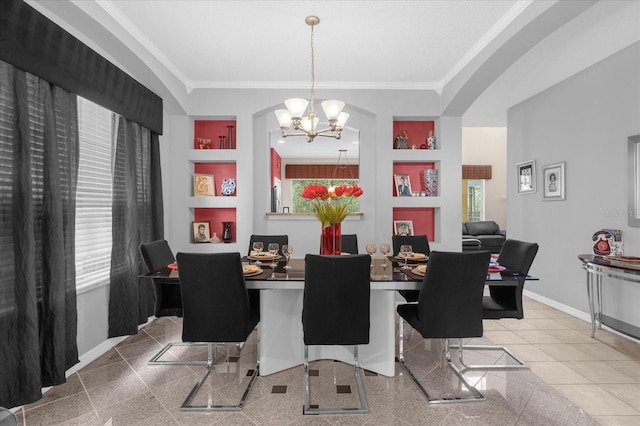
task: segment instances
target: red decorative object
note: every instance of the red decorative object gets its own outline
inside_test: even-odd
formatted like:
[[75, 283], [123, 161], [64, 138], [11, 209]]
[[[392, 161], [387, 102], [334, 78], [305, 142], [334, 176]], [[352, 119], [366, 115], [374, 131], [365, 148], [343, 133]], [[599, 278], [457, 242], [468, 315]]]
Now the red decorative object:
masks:
[[320, 248], [320, 255], [341, 255], [341, 223], [335, 223], [328, 226], [322, 228]]

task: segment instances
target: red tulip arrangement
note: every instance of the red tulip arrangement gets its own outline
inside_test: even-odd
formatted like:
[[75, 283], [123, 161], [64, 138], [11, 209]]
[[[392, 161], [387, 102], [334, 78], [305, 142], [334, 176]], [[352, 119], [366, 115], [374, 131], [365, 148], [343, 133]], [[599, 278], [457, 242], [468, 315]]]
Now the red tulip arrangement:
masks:
[[348, 206], [352, 199], [359, 197], [363, 194], [362, 188], [357, 185], [341, 185], [330, 188], [320, 184], [310, 184], [303, 188], [301, 196], [312, 201], [314, 205], [314, 215], [321, 221], [324, 228], [334, 224], [340, 223], [345, 219], [348, 214]]

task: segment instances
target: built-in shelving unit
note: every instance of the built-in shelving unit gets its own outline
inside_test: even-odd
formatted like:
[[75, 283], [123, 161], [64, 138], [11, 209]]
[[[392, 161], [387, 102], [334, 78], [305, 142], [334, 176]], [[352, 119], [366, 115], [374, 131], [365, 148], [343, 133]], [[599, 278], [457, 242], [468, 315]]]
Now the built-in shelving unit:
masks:
[[[236, 121], [227, 119], [213, 119], [192, 119], [193, 138], [189, 143], [190, 147], [187, 154], [187, 159], [192, 176], [196, 174], [201, 174], [213, 176], [213, 195], [196, 195], [194, 179], [190, 179], [190, 195], [187, 207], [194, 222], [209, 222], [210, 236], [216, 235], [221, 241], [223, 237], [223, 222], [231, 222], [232, 243], [237, 242], [237, 226], [238, 192], [243, 189], [238, 189], [237, 168], [237, 159]], [[232, 179], [236, 189], [232, 193], [225, 195], [222, 190], [222, 184], [225, 179]], [[193, 243], [192, 239], [192, 248], [207, 246], [215, 246], [215, 244]], [[225, 251], [230, 248], [228, 244], [222, 243]]]
[[[427, 234], [429, 241], [438, 241], [441, 237], [436, 233], [439, 228], [437, 222], [439, 217], [442, 200], [440, 196], [439, 173], [441, 165], [440, 154], [440, 145], [436, 137], [435, 121], [424, 119], [394, 119], [393, 126], [394, 138], [393, 142], [392, 163], [393, 180], [391, 205], [392, 211], [392, 234], [395, 230], [394, 223], [411, 221], [413, 228], [413, 235]], [[410, 187], [409, 191], [401, 186], [403, 183]]]

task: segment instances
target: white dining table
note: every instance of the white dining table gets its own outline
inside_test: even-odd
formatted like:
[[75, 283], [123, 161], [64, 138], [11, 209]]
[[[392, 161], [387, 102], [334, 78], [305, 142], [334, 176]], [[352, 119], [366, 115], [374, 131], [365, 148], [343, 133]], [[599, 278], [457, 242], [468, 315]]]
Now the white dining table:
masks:
[[[262, 280], [246, 280], [247, 288], [261, 290], [260, 299], [260, 322], [258, 326], [260, 370], [261, 375], [273, 374], [302, 364], [304, 344], [303, 339], [302, 316], [304, 281], [304, 259], [292, 259], [291, 264], [293, 268], [288, 273], [275, 273], [275, 277]], [[359, 345], [358, 361], [362, 368], [390, 377], [395, 375], [395, 323], [396, 289], [418, 289], [422, 282], [401, 279], [407, 275], [395, 273], [397, 279], [391, 280], [392, 269], [389, 260], [386, 275], [388, 279], [384, 280], [381, 273], [381, 259], [374, 259], [374, 274], [372, 275], [370, 301], [370, 342], [365, 345]], [[353, 346], [330, 346], [318, 345], [309, 347], [309, 360], [333, 359], [353, 364]]]
[[[276, 268], [272, 269], [266, 264], [262, 266], [263, 272], [255, 276], [245, 276], [247, 290], [260, 290], [260, 321], [258, 325], [258, 356], [260, 364], [260, 375], [264, 376], [276, 373], [302, 364], [304, 348], [302, 318], [304, 283], [304, 259], [290, 259], [291, 269], [285, 270], [283, 261], [279, 261]], [[394, 269], [390, 260], [381, 256], [374, 256], [370, 287], [370, 342], [365, 345], [359, 345], [358, 361], [362, 368], [392, 378], [395, 374], [396, 344], [396, 305], [405, 301], [395, 291], [400, 290], [419, 290], [423, 282], [419, 275], [404, 272], [398, 263]], [[353, 346], [314, 345], [309, 347], [309, 360], [332, 359], [353, 364]], [[538, 280], [534, 277], [518, 275], [507, 270], [497, 273], [487, 273], [486, 285], [517, 285], [518, 280]], [[179, 276], [176, 270], [166, 270], [144, 275], [146, 277], [175, 279], [179, 284]], [[383, 262], [387, 265], [386, 269], [382, 268]]]

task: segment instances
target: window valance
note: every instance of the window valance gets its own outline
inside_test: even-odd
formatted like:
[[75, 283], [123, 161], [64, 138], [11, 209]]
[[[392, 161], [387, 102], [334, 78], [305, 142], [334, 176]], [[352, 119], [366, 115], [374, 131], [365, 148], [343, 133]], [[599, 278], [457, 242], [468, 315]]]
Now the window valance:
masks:
[[492, 165], [462, 165], [462, 178], [465, 179], [477, 180], [484, 179], [492, 179]]
[[353, 165], [341, 166], [337, 168], [335, 164], [287, 164], [285, 168], [285, 179], [292, 179], [358, 179], [359, 175], [359, 165]]
[[162, 134], [162, 99], [32, 7], [21, 0], [3, 0], [0, 4], [0, 59], [100, 105], [148, 128], [158, 134]]

